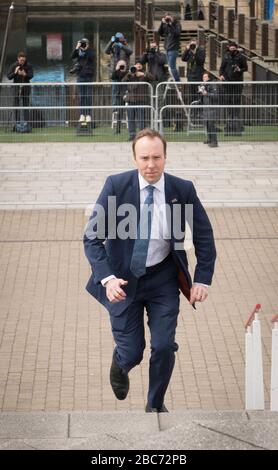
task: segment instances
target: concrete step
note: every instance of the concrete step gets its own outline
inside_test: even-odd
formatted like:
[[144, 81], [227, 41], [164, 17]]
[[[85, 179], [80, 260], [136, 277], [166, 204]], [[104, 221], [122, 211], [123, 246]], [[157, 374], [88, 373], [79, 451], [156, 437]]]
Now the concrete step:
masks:
[[253, 450], [264, 449], [273, 450], [278, 448], [278, 413], [267, 411], [254, 412], [234, 411], [222, 411], [180, 410], [175, 412], [158, 414], [154, 413], [147, 414], [143, 411], [95, 412], [86, 411], [62, 412], [6, 412], [0, 413], [0, 450], [72, 449], [123, 450], [131, 449], [139, 450], [143, 449], [148, 450], [162, 449], [176, 450], [180, 449], [199, 450]]

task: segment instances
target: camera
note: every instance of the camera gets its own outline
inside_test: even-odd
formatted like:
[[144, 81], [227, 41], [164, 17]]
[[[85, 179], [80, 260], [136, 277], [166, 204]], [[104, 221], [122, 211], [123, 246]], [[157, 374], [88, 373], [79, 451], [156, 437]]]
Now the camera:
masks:
[[196, 48], [196, 44], [195, 43], [191, 43], [190, 45], [190, 49], [193, 50], [197, 49]]
[[130, 68], [130, 72], [133, 74], [134, 74], [138, 71], [137, 70], [136, 66], [131, 66]]
[[204, 85], [200, 85], [199, 87], [198, 85], [198, 92], [200, 93], [204, 93], [204, 92], [206, 89]]
[[69, 71], [70, 74], [75, 74], [81, 71], [82, 67], [81, 64], [75, 64]]
[[171, 22], [171, 18], [167, 17], [166, 16], [165, 21], [166, 23], [170, 23]]
[[119, 69], [123, 71], [127, 68], [126, 67], [125, 65], [120, 65]]
[[87, 43], [83, 41], [82, 41], [80, 45], [81, 48], [85, 49], [87, 45]]

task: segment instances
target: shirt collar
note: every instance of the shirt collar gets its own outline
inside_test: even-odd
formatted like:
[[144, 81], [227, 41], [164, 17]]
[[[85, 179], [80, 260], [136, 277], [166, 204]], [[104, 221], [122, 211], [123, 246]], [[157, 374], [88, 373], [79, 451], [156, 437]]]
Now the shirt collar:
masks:
[[[151, 186], [153, 186], [157, 189], [162, 192], [164, 191], [164, 173], [162, 173], [161, 178], [155, 183], [151, 184]], [[138, 170], [139, 183], [140, 191], [146, 188], [146, 187], [150, 185], [150, 183], [146, 181], [140, 173]]]

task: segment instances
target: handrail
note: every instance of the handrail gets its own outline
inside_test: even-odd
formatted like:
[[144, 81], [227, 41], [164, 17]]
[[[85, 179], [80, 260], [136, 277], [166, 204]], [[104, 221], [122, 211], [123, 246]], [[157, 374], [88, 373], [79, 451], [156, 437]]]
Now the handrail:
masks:
[[261, 309], [261, 304], [256, 304], [256, 305], [249, 316], [244, 326], [246, 330], [249, 325], [250, 327], [254, 319], [255, 314], [259, 312]]

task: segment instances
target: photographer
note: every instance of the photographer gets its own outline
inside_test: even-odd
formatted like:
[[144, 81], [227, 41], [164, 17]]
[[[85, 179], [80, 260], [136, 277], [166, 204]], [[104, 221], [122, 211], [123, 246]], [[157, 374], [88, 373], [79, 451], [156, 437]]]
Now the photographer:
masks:
[[[120, 60], [116, 65], [116, 69], [112, 74], [112, 78], [113, 82], [118, 83], [122, 81], [127, 72], [127, 65], [124, 60]], [[124, 85], [114, 85], [114, 99], [113, 106], [124, 106], [125, 104], [123, 98], [125, 91]], [[116, 134], [121, 133], [121, 123], [123, 115], [123, 108], [117, 108], [113, 111], [116, 112], [117, 119], [116, 126]]]
[[[202, 81], [204, 70], [204, 66], [206, 55], [204, 47], [198, 45], [197, 41], [194, 39], [192, 39], [186, 48], [182, 55], [181, 60], [187, 63], [187, 82], [198, 82]], [[188, 102], [190, 103], [196, 99], [197, 87], [194, 85], [189, 85], [188, 92], [189, 97]]]
[[148, 70], [154, 78], [153, 86], [155, 87], [159, 82], [167, 81], [168, 75], [167, 63], [167, 59], [165, 54], [159, 51], [158, 44], [154, 41], [150, 43], [150, 47], [146, 51], [141, 57], [140, 62], [143, 65], [148, 64]]
[[218, 145], [216, 129], [215, 125], [216, 115], [216, 108], [212, 108], [211, 105], [218, 104], [218, 91], [217, 87], [210, 78], [208, 73], [206, 72], [202, 75], [203, 84], [198, 87], [198, 92], [201, 96], [200, 103], [208, 107], [203, 109], [203, 117], [207, 132], [207, 139], [204, 143], [208, 144], [209, 147], [217, 147]]
[[[77, 42], [76, 47], [71, 56], [71, 59], [77, 59], [76, 63], [70, 71], [71, 74], [76, 74], [77, 78], [77, 83], [85, 83], [92, 82], [94, 73], [95, 61], [95, 56], [94, 51], [90, 47], [88, 39], [84, 38]], [[79, 122], [91, 122], [92, 119], [90, 106], [92, 106], [92, 85], [85, 84], [83, 85], [79, 85], [78, 87], [80, 110], [80, 115]]]
[[[146, 108], [142, 108], [141, 105], [151, 105], [147, 86], [139, 85], [141, 86], [131, 85], [127, 87], [127, 92], [124, 97], [124, 101], [128, 103], [128, 105], [137, 106], [136, 108], [131, 108], [127, 107], [129, 128], [129, 141], [133, 140], [136, 134], [136, 130], [137, 124], [140, 131], [146, 127], [146, 122], [149, 120], [148, 111]], [[123, 77], [123, 82], [153, 82], [154, 78], [150, 73], [144, 73], [142, 65], [139, 61], [134, 66], [130, 67], [130, 71]]]
[[110, 69], [111, 75], [115, 71], [117, 63], [121, 60], [125, 61], [128, 69], [129, 65], [130, 57], [133, 52], [131, 48], [129, 47], [127, 42], [124, 36], [121, 32], [117, 32], [111, 39], [107, 45], [105, 49], [105, 53], [109, 55], [111, 59], [110, 64]]
[[[8, 72], [7, 78], [20, 86], [13, 87], [14, 95], [14, 106], [19, 108], [20, 104], [20, 100], [22, 99], [22, 107], [29, 107], [29, 100], [31, 88], [30, 86], [24, 86], [24, 84], [28, 84], [33, 77], [33, 69], [31, 64], [27, 62], [27, 58], [25, 52], [19, 52], [17, 56], [17, 61], [13, 64], [11, 66]], [[21, 110], [15, 109], [15, 117], [16, 123], [20, 121]], [[23, 113], [24, 121], [29, 122], [29, 113], [28, 109], [24, 109]]]
[[[244, 55], [238, 50], [238, 46], [235, 42], [231, 42], [228, 47], [228, 51], [225, 55], [222, 61], [219, 72], [221, 81], [232, 82], [239, 82], [243, 81], [243, 73], [248, 70], [247, 61]], [[243, 129], [243, 125], [241, 121], [241, 108], [228, 108], [228, 120], [225, 129], [225, 135], [241, 135]], [[224, 97], [224, 104], [231, 105], [240, 105], [243, 88], [243, 84], [230, 84], [223, 87]]]
[[172, 16], [168, 13], [166, 13], [161, 22], [160, 26], [158, 30], [158, 34], [162, 37], [164, 37], [164, 47], [166, 51], [167, 58], [169, 67], [173, 76], [175, 81], [178, 82], [180, 81], [179, 73], [176, 67], [176, 61], [178, 56], [180, 45], [181, 26], [179, 22], [176, 18]]

